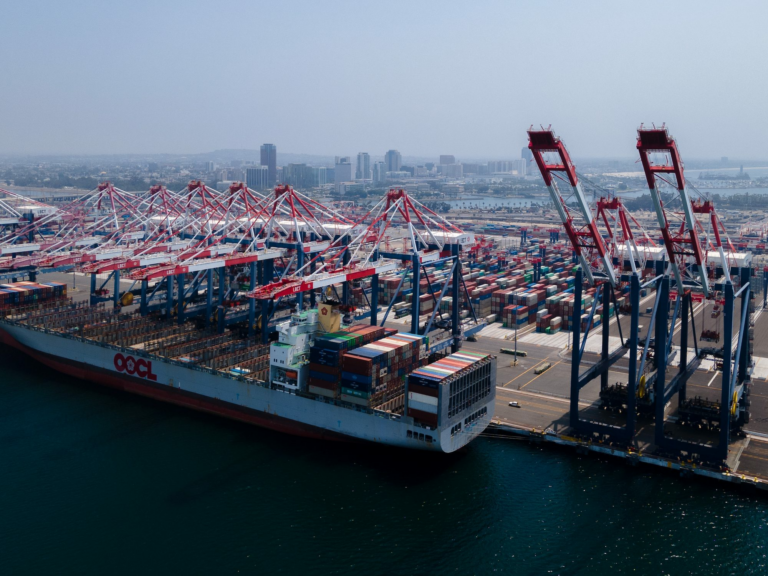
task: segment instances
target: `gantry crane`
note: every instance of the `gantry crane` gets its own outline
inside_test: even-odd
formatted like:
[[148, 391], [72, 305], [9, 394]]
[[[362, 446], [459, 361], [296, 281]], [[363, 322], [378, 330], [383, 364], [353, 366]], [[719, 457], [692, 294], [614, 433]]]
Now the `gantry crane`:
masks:
[[[347, 240], [338, 239], [304, 265], [304, 269], [318, 265], [302, 276], [287, 276], [276, 282], [263, 286], [248, 295], [253, 298], [263, 301], [301, 293], [320, 287], [371, 277], [372, 291], [371, 304], [371, 322], [376, 323], [378, 275], [399, 269], [401, 263], [410, 264], [413, 275], [411, 329], [413, 333], [429, 332], [450, 284], [454, 298], [451, 319], [451, 339], [444, 341], [457, 349], [462, 338], [482, 328], [482, 321], [466, 328], [459, 320], [459, 287], [466, 289], [461, 273], [460, 252], [462, 248], [469, 249], [474, 242], [473, 234], [464, 232], [411, 197], [402, 189], [392, 189], [360, 219], [351, 226], [353, 231]], [[451, 281], [444, 284], [439, 295], [432, 291], [434, 309], [422, 330], [420, 319], [420, 280], [423, 268], [450, 261], [452, 268]], [[381, 322], [385, 322], [405, 279], [404, 273]]]
[[[579, 433], [609, 437], [613, 440], [628, 443], [634, 439], [636, 387], [634, 382], [620, 386], [608, 384], [609, 369], [629, 351], [631, 363], [637, 355], [637, 311], [639, 307], [640, 277], [649, 259], [644, 244], [653, 242], [647, 234], [625, 209], [619, 199], [602, 197], [595, 204], [596, 214], [590, 205], [581, 182], [563, 141], [548, 128], [528, 131], [529, 147], [540, 170], [574, 253], [581, 265], [576, 275], [573, 319], [571, 323], [573, 335], [570, 411], [570, 426]], [[581, 418], [579, 407], [580, 390], [594, 379], [600, 377], [600, 394], [605, 404], [616, 404], [629, 407], [625, 412], [626, 423], [623, 427]], [[613, 301], [618, 315], [616, 291], [622, 278], [622, 266], [625, 259], [630, 262], [631, 306], [633, 313], [630, 337], [625, 342], [620, 321], [614, 321], [622, 345], [617, 350], [610, 352], [610, 306]], [[581, 374], [582, 359], [597, 310], [598, 304], [602, 304], [602, 331], [600, 359]], [[582, 292], [584, 279], [596, 289], [590, 313], [582, 335]], [[573, 192], [567, 197], [562, 194], [557, 183], [558, 179], [566, 183]], [[629, 220], [635, 224], [637, 235], [645, 241], [639, 246]], [[570, 212], [569, 201], [577, 207], [575, 213]], [[599, 228], [601, 221], [605, 229], [605, 238]]]
[[[668, 270], [660, 270], [656, 279], [657, 295], [653, 318], [656, 322], [655, 341], [656, 374], [653, 390], [655, 397], [655, 440], [660, 449], [695, 454], [705, 460], [726, 463], [731, 433], [749, 420], [748, 406], [750, 363], [749, 327], [751, 323], [751, 254], [737, 255], [727, 240], [731, 252], [727, 255], [720, 236], [725, 231], [710, 200], [694, 201], [685, 179], [684, 168], [675, 139], [670, 136], [666, 126], [646, 128], [642, 124], [637, 133], [637, 145], [668, 258]], [[722, 348], [699, 349], [696, 340], [692, 292], [700, 292], [705, 298], [715, 291], [722, 291], [724, 295], [724, 342]], [[718, 403], [687, 397], [686, 384], [705, 356], [723, 359], [721, 398]], [[718, 422], [719, 443], [706, 446], [676, 437], [665, 430], [665, 407], [674, 394], [678, 395], [678, 421], [683, 423]], [[667, 382], [666, 372], [678, 311], [682, 311], [680, 330], [680, 366], [676, 374]], [[670, 270], [677, 289], [675, 311], [669, 324]], [[673, 189], [672, 199], [679, 201], [681, 208], [677, 211], [670, 209], [671, 200], [665, 203], [661, 188], [665, 185]], [[741, 295], [741, 310], [738, 334], [734, 337], [734, 301]], [[688, 345], [689, 311], [693, 336], [694, 356], [688, 360]], [[712, 241], [696, 215], [702, 215], [711, 228]], [[734, 291], [733, 276], [738, 277], [739, 291]], [[722, 279], [718, 280], [717, 263], [722, 270]], [[630, 379], [633, 375], [633, 368], [630, 364]]]

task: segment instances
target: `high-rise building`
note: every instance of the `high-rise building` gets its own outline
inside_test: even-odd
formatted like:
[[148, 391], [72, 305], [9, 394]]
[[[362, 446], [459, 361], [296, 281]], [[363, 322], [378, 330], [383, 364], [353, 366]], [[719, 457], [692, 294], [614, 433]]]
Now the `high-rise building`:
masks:
[[451, 164], [455, 164], [456, 163], [455, 156], [453, 155], [440, 155], [439, 159], [439, 163], [442, 165]]
[[509, 172], [513, 169], [517, 169], [519, 161], [488, 161], [488, 173], [504, 173]]
[[269, 177], [269, 171], [267, 166], [258, 165], [258, 166], [246, 168], [246, 183], [247, 187], [256, 190], [264, 190], [270, 188]]
[[519, 162], [517, 165], [518, 176], [523, 177], [527, 177], [529, 170], [529, 164], [530, 160], [524, 157], [519, 160]]
[[244, 170], [242, 168], [230, 167], [226, 169], [227, 179], [228, 180], [236, 182], [244, 180], [245, 176]]
[[283, 167], [282, 182], [290, 185], [296, 188], [312, 188], [315, 184], [315, 176], [313, 168], [305, 164], [296, 164], [292, 163]]
[[328, 169], [325, 167], [317, 167], [313, 169], [314, 183], [315, 186], [322, 186], [328, 183], [327, 174]]
[[276, 145], [272, 144], [263, 144], [260, 149], [261, 165], [268, 167], [269, 186], [273, 186], [277, 181]]
[[387, 168], [387, 172], [393, 172], [400, 171], [402, 164], [402, 158], [400, 153], [396, 150], [390, 150], [385, 154], [385, 158], [384, 162]]
[[379, 161], [374, 163], [373, 170], [373, 183], [380, 183], [386, 181], [386, 171], [387, 173], [386, 164], [383, 162]]
[[207, 161], [205, 167], [206, 165], [206, 171], [207, 173], [211, 173], [214, 172], [215, 168], [215, 163], [212, 161]]
[[352, 166], [350, 157], [336, 157], [334, 180], [335, 183], [348, 182], [352, 180]]
[[533, 155], [531, 150], [527, 147], [523, 147], [521, 151], [521, 158], [531, 161], [533, 160]]
[[449, 164], [442, 166], [443, 170], [443, 175], [448, 178], [463, 178], [463, 164]]
[[370, 155], [364, 152], [360, 152], [357, 156], [357, 161], [355, 177], [357, 179], [371, 179]]

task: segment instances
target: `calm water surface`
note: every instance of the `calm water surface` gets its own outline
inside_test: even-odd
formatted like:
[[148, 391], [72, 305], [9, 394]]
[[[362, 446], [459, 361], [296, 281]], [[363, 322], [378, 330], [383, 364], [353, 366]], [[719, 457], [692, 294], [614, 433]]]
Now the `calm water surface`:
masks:
[[435, 458], [371, 446], [357, 447], [297, 439], [84, 384], [58, 375], [0, 347], [0, 574], [121, 574], [329, 574], [333, 575], [532, 574], [766, 574], [768, 501], [647, 469], [634, 469], [510, 440], [480, 439], [462, 454]]

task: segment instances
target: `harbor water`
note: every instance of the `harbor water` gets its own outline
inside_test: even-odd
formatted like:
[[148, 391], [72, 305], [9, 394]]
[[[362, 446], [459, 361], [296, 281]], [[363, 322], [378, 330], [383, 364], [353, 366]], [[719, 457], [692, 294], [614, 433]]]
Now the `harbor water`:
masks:
[[445, 574], [766, 574], [768, 500], [706, 482], [683, 480], [669, 473], [540, 448], [519, 440], [480, 438], [459, 454], [427, 456], [369, 445], [337, 444], [295, 438], [110, 390], [61, 376], [2, 346], [0, 356], [0, 573], [4, 575], [241, 574], [422, 575]]

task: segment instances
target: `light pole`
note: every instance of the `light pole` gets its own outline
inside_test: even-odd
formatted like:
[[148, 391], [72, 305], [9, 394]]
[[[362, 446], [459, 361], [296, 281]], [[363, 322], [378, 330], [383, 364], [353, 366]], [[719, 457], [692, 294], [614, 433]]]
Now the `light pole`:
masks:
[[517, 362], [517, 333], [518, 329], [517, 326], [517, 322], [515, 326], [514, 338], [514, 342], [515, 346], [514, 351], [515, 351], [514, 358], [514, 366], [516, 366]]

